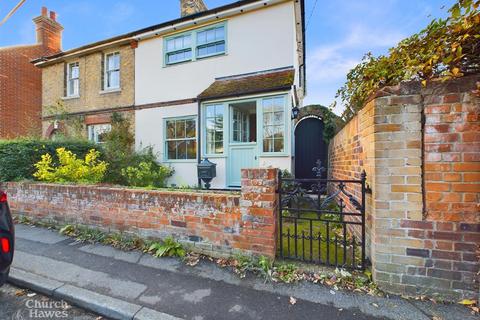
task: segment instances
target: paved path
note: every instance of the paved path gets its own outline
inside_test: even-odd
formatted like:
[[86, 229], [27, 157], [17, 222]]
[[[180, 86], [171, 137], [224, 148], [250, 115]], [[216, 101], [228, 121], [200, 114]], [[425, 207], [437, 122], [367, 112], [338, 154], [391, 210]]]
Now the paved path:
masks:
[[[23, 320], [39, 318], [42, 311], [45, 316], [49, 311], [51, 315], [50, 319], [92, 320], [106, 319], [69, 305], [29, 291], [20, 289], [10, 285], [6, 285], [0, 288], [0, 319], [5, 320]], [[38, 301], [42, 307], [38, 307]], [[51, 304], [53, 302], [56, 304]]]
[[[188, 267], [176, 259], [164, 258], [160, 259], [138, 252], [122, 252], [106, 246], [77, 243], [50, 230], [18, 225], [16, 231], [17, 241], [12, 276], [15, 283], [31, 286], [36, 283], [41, 292], [60, 298], [71, 299], [81, 306], [90, 308], [100, 314], [119, 319], [191, 319], [195, 320], [222, 319], [324, 319], [332, 320], [353, 319], [405, 319], [426, 320], [437, 316], [441, 319], [476, 319], [465, 309], [457, 305], [439, 306], [428, 303], [414, 303], [398, 298], [388, 299], [339, 291], [335, 292], [324, 286], [307, 283], [292, 285], [264, 283], [261, 279], [252, 276], [241, 280], [231, 272], [203, 260], [195, 267]], [[290, 295], [298, 300], [294, 306], [289, 303]]]

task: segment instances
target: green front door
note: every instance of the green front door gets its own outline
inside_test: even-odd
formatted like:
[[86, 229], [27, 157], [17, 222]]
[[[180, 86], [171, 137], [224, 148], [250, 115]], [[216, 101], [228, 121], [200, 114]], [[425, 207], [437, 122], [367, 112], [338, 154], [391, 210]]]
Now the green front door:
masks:
[[257, 147], [257, 105], [256, 101], [247, 101], [249, 102], [233, 103], [229, 105], [230, 134], [227, 167], [227, 179], [229, 187], [241, 187], [241, 169], [248, 168], [253, 168], [258, 166]]

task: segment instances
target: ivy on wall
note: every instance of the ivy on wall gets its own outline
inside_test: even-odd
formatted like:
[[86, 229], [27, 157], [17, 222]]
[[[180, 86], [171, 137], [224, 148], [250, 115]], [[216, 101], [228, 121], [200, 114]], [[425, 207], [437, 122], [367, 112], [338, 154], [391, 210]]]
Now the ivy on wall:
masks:
[[412, 80], [421, 81], [424, 86], [428, 81], [434, 79], [446, 80], [480, 72], [480, 0], [458, 0], [449, 10], [450, 16], [445, 19], [435, 19], [423, 30], [403, 40], [395, 47], [390, 49], [388, 55], [373, 56], [370, 52], [366, 54], [361, 62], [347, 74], [347, 82], [338, 90], [336, 98], [340, 98], [346, 108], [341, 117], [346, 121], [352, 118], [364, 105], [370, 96], [382, 87], [396, 85], [403, 81]]

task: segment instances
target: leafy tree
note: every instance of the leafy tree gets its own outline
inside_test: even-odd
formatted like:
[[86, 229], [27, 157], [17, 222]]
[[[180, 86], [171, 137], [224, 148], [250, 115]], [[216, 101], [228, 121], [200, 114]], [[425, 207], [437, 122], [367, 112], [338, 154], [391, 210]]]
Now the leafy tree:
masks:
[[459, 0], [449, 9], [450, 15], [447, 19], [435, 19], [423, 30], [403, 40], [396, 47], [389, 49], [389, 54], [376, 57], [368, 52], [360, 63], [347, 74], [347, 82], [338, 90], [337, 97], [347, 106], [342, 118], [347, 121], [357, 113], [364, 105], [369, 97], [382, 87], [396, 85], [403, 81], [412, 80], [419, 80], [424, 85], [430, 80], [435, 79], [446, 80], [480, 72], [480, 0]]

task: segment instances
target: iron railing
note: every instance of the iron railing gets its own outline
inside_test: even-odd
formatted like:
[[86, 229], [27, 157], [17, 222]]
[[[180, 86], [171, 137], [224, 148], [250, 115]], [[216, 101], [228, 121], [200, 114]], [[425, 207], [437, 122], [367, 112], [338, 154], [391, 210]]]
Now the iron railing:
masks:
[[325, 171], [317, 161], [317, 167], [313, 169], [316, 173], [317, 178], [311, 179], [299, 179], [284, 177], [280, 171], [278, 192], [279, 196], [279, 256], [284, 259], [294, 259], [314, 263], [353, 269], [364, 269], [366, 264], [365, 251], [365, 209], [366, 175], [364, 170], [359, 180], [342, 180], [321, 178]]

